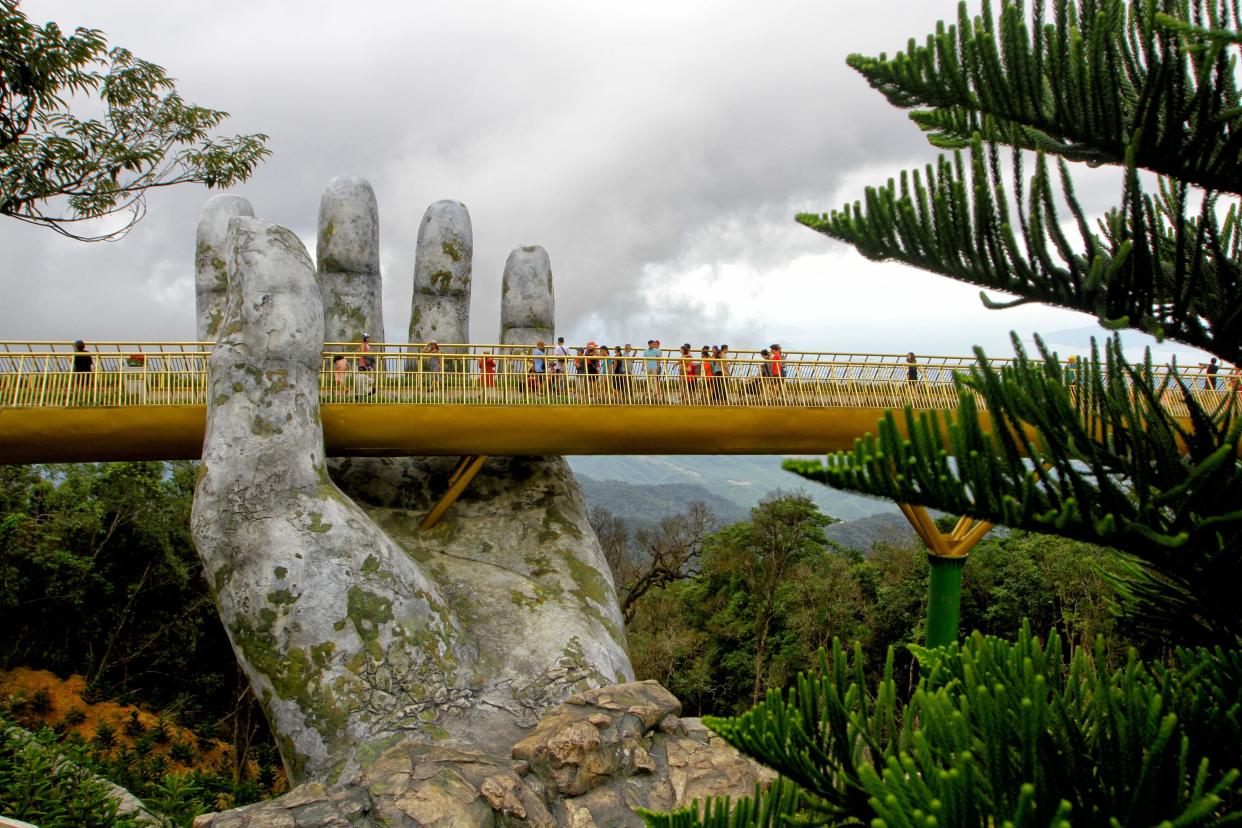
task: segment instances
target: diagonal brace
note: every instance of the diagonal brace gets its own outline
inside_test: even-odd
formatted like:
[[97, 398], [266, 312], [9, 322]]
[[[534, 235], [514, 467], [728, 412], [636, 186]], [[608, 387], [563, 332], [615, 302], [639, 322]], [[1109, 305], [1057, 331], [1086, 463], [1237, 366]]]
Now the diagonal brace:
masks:
[[488, 458], [487, 454], [462, 457], [455, 466], [449, 477], [449, 489], [433, 507], [420, 524], [420, 529], [428, 530], [436, 526], [450, 506], [454, 503], [477, 474]]

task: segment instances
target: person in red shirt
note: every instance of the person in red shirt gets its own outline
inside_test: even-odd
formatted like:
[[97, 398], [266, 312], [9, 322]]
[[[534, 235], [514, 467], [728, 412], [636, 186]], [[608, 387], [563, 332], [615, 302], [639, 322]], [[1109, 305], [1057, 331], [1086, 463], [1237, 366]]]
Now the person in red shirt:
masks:
[[683, 379], [682, 388], [683, 402], [689, 403], [696, 386], [698, 367], [691, 353], [690, 343], [686, 343], [681, 346], [680, 365], [681, 374]]
[[772, 344], [770, 347], [771, 359], [770, 375], [775, 378], [779, 378], [784, 376], [784, 367], [783, 363], [784, 359], [783, 353], [779, 344]]
[[711, 351], [708, 346], [703, 346], [700, 353], [700, 373], [702, 377], [700, 392], [705, 399], [709, 399], [714, 396], [714, 392], [715, 378]]
[[481, 384], [485, 389], [494, 387], [495, 383], [496, 362], [490, 353], [485, 352], [479, 359], [481, 374]]

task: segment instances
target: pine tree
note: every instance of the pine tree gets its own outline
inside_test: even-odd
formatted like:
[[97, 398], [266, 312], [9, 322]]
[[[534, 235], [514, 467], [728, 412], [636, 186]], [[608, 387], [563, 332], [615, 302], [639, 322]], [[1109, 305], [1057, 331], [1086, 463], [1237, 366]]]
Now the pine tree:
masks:
[[[1134, 328], [1197, 346], [1235, 364], [1242, 360], [1242, 225], [1236, 197], [1242, 192], [1242, 125], [1236, 59], [1241, 41], [1238, 0], [1034, 0], [1028, 25], [1023, 0], [1001, 0], [998, 16], [987, 0], [973, 19], [962, 2], [957, 21], [891, 58], [852, 55], [847, 62], [951, 155], [866, 192], [865, 199], [826, 214], [797, 216], [804, 225], [854, 246], [868, 259], [896, 261], [1019, 297], [1008, 304], [980, 295], [990, 308], [1038, 301], [1091, 313], [1108, 329]], [[1117, 547], [1136, 561], [1127, 589], [1134, 621], [1165, 640], [1234, 646], [1242, 639], [1242, 611], [1234, 593], [1242, 577], [1242, 490], [1236, 393], [1198, 394], [1183, 377], [1127, 364], [1115, 337], [1072, 380], [1038, 338], [1039, 357], [1027, 357], [1014, 337], [1017, 358], [1011, 366], [995, 369], [980, 350], [973, 370], [958, 377], [960, 404], [954, 415], [890, 416], [851, 453], [788, 465], [804, 475], [840, 487], [994, 522]], [[1116, 165], [1124, 172], [1120, 205], [1092, 223], [1074, 195], [1074, 164]], [[1185, 406], [1180, 424], [1169, 410]]]
[[[976, 634], [959, 647], [913, 648], [922, 674], [908, 702], [900, 702], [890, 664], [876, 690], [838, 644], [818, 670], [739, 717], [706, 721], [729, 742], [784, 775], [770, 790], [738, 803], [718, 801], [666, 815], [643, 814], [650, 827], [812, 824], [895, 826], [1225, 825], [1242, 821], [1237, 747], [1242, 737], [1239, 584], [1242, 486], [1236, 394], [1192, 389], [1180, 375], [1127, 364], [1116, 337], [1072, 378], [1037, 338], [1039, 358], [1027, 357], [1015, 336], [1016, 361], [996, 370], [981, 351], [970, 373], [958, 377], [960, 404], [953, 415], [887, 415], [875, 435], [826, 463], [791, 463], [797, 471], [830, 484], [999, 523], [1115, 546], [1136, 563], [1128, 585], [1134, 617], [1165, 640], [1217, 645], [1176, 651], [1168, 664], [1130, 659], [1111, 671], [1101, 649], [1063, 654], [1054, 631], [1045, 645], [1024, 629], [1013, 643]], [[1239, 0], [1034, 0], [1028, 28], [1022, 0], [1001, 0], [999, 17], [985, 0], [978, 18], [960, 8], [958, 22], [890, 59], [852, 56], [848, 62], [952, 156], [866, 193], [864, 202], [798, 220], [877, 259], [897, 261], [1019, 297], [1093, 313], [1108, 329], [1131, 327], [1192, 344], [1236, 364], [1242, 356], [1238, 196], [1242, 191], [1242, 124], [1234, 58], [1241, 42]], [[1093, 226], [1074, 195], [1071, 163], [1119, 165], [1124, 172], [1121, 204]], [[1064, 214], [1078, 227], [1075, 241], [1061, 230]], [[1036, 163], [1029, 183], [1022, 169], [1031, 152]]]

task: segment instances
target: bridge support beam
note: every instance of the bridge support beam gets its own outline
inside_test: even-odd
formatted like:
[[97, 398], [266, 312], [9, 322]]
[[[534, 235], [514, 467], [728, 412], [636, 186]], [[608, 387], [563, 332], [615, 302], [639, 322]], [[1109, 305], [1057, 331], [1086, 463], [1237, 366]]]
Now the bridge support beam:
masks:
[[923, 506], [898, 503], [899, 508], [928, 548], [929, 562], [931, 568], [928, 599], [926, 647], [939, 647], [957, 640], [960, 609], [962, 571], [971, 549], [992, 528], [993, 524], [964, 516], [959, 519], [951, 532], [947, 535], [941, 532]]
[[449, 489], [435, 505], [420, 524], [420, 529], [428, 530], [436, 526], [450, 506], [454, 503], [477, 474], [489, 457], [486, 455], [469, 455], [461, 458], [455, 466], [448, 479]]

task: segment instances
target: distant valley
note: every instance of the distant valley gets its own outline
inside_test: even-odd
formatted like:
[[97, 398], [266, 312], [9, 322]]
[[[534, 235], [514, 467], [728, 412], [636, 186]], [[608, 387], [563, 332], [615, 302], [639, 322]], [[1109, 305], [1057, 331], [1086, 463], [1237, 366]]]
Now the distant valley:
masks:
[[806, 494], [823, 513], [844, 522], [830, 527], [829, 536], [844, 546], [866, 552], [873, 542], [904, 543], [914, 539], [912, 531], [893, 503], [841, 491], [806, 480], [781, 468], [782, 457], [767, 455], [613, 456], [568, 456], [589, 506], [602, 506], [632, 525], [649, 525], [666, 516], [682, 512], [691, 500], [702, 500], [727, 524], [747, 519], [752, 508], [774, 491]]

